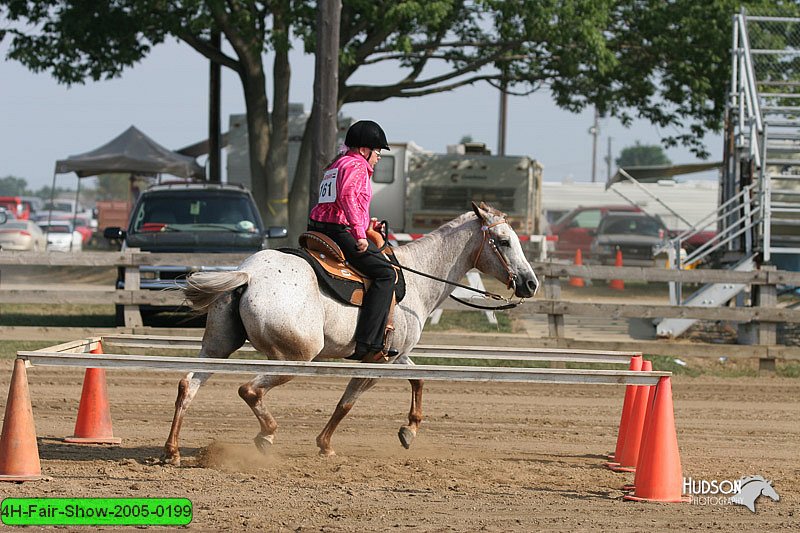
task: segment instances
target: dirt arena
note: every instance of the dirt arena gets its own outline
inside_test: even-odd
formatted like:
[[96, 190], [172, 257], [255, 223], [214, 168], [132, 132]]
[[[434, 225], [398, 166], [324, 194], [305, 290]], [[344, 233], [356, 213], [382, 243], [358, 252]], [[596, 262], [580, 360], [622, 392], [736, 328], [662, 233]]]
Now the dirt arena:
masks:
[[[745, 475], [762, 475], [771, 481], [782, 498], [778, 503], [761, 496], [755, 515], [743, 506], [631, 503], [622, 500], [621, 484], [632, 482], [632, 474], [615, 474], [601, 466], [603, 456], [615, 443], [624, 390], [622, 386], [542, 385], [426, 382], [425, 422], [410, 451], [402, 448], [395, 434], [405, 419], [411, 397], [407, 381], [384, 381], [365, 394], [334, 436], [335, 458], [319, 458], [314, 440], [344, 389], [345, 379], [298, 379], [269, 393], [269, 400], [280, 426], [272, 454], [264, 458], [250, 442], [257, 431], [256, 419], [235, 392], [245, 376], [216, 376], [201, 390], [186, 419], [182, 435], [183, 467], [154, 465], [167, 435], [179, 373], [107, 371], [115, 435], [124, 439], [120, 447], [74, 446], [58, 442], [73, 431], [84, 371], [70, 368], [34, 367], [28, 373], [43, 470], [48, 480], [0, 486], [0, 496], [59, 497], [187, 497], [194, 504], [193, 530], [300, 531], [399, 531], [678, 530], [797, 530], [800, 519], [800, 460], [797, 446], [800, 435], [800, 379], [674, 377], [675, 413], [684, 474], [695, 479], [738, 479]], [[11, 360], [0, 361], [0, 386], [5, 394], [11, 372]]]

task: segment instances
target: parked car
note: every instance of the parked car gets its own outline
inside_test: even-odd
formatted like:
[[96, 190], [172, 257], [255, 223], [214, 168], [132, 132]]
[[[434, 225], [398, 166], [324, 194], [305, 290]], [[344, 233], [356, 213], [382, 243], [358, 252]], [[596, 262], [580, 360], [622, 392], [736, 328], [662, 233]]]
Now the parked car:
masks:
[[[84, 215], [79, 215], [75, 216], [62, 214], [61, 212], [54, 212], [50, 217], [51, 223], [74, 223], [74, 228], [81, 236], [83, 245], [86, 245], [91, 239], [94, 233], [91, 227], [91, 222], [89, 218]], [[47, 213], [45, 213], [45, 218], [41, 222], [47, 223]]]
[[0, 226], [0, 249], [7, 251], [45, 251], [47, 247], [47, 241], [44, 234], [38, 226], [33, 222], [29, 220], [9, 220]]
[[21, 197], [17, 196], [0, 196], [0, 207], [3, 207], [17, 219], [26, 220], [30, 218], [30, 207], [24, 203]]
[[70, 222], [66, 221], [50, 221], [52, 223], [40, 222], [39, 226], [46, 236], [47, 240], [47, 251], [68, 252], [81, 252], [83, 239], [81, 233], [76, 231]]
[[596, 231], [596, 235], [591, 247], [592, 262], [597, 264], [610, 265], [615, 264], [617, 250], [621, 251], [624, 266], [655, 266], [655, 248], [668, 237], [668, 230], [661, 219], [641, 212], [610, 212], [603, 217]]
[[[237, 266], [203, 266], [203, 257], [210, 253], [254, 253], [262, 249], [265, 239], [286, 236], [286, 229], [281, 227], [265, 229], [254, 199], [248, 190], [241, 186], [209, 183], [172, 183], [153, 186], [142, 193], [132, 211], [127, 228], [109, 227], [104, 230], [104, 237], [123, 241], [122, 249], [135, 248], [149, 252], [198, 254], [190, 265], [140, 266], [140, 288], [158, 290], [185, 285], [186, 276], [194, 271], [229, 270]], [[124, 288], [124, 269], [119, 269], [117, 287]], [[122, 306], [117, 306], [117, 323], [124, 326]], [[143, 310], [168, 310], [163, 308], [141, 306]]]
[[589, 259], [591, 255], [591, 245], [601, 219], [610, 212], [641, 212], [640, 208], [629, 205], [607, 205], [603, 206], [578, 207], [567, 213], [549, 227], [549, 234], [555, 237], [555, 248], [552, 253], [555, 257], [563, 259], [574, 259], [577, 250], [581, 249], [583, 259]]
[[36, 215], [41, 213], [44, 206], [44, 202], [41, 198], [33, 196], [21, 196], [22, 203], [28, 209], [30, 214], [28, 219], [35, 220]]

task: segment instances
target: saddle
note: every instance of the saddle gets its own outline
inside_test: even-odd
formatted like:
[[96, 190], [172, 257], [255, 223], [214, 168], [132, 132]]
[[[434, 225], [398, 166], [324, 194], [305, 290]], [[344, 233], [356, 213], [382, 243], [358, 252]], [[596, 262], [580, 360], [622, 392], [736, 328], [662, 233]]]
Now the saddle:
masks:
[[[372, 281], [349, 264], [337, 243], [324, 234], [316, 231], [307, 231], [299, 237], [300, 248], [281, 248], [280, 251], [304, 258], [314, 269], [321, 287], [329, 294], [346, 304], [361, 307], [365, 292]], [[399, 267], [395, 269], [395, 289], [389, 312], [384, 339], [384, 352], [389, 348], [393, 331], [393, 312], [396, 303], [401, 301], [405, 295], [405, 284], [404, 277], [391, 247], [386, 245], [383, 235], [370, 227], [366, 233], [369, 240], [381, 250], [389, 262]]]

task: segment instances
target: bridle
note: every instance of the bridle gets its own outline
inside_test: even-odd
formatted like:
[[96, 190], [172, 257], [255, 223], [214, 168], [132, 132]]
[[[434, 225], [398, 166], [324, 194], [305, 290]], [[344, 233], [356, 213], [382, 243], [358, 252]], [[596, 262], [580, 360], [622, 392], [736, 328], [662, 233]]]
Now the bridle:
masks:
[[[450, 298], [464, 305], [483, 310], [504, 310], [513, 308], [524, 302], [521, 297], [516, 303], [504, 296], [456, 282], [436, 277], [409, 267], [392, 263], [381, 253], [385, 247], [390, 247], [387, 233], [388, 224], [384, 219], [379, 226], [383, 229], [379, 230], [384, 238], [384, 246], [377, 252], [366, 251], [379, 257], [396, 269], [408, 271], [440, 282], [465, 289], [482, 295], [487, 298], [504, 301], [505, 305], [493, 306], [485, 306], [474, 304], [450, 294]], [[505, 218], [491, 224], [481, 217], [483, 237], [473, 265], [476, 268], [484, 246], [488, 242], [491, 248], [495, 253], [506, 270], [508, 277], [506, 287], [510, 289], [515, 284], [517, 276], [512, 271], [507, 261], [496, 245], [488, 230], [493, 227], [508, 222]]]
[[495, 254], [507, 272], [507, 277], [506, 288], [510, 289], [515, 286], [517, 276], [513, 271], [502, 253], [497, 246], [494, 239], [489, 232], [490, 228], [503, 224], [508, 224], [508, 221], [504, 218], [496, 222], [489, 224], [486, 219], [481, 218], [482, 223], [481, 228], [483, 234], [482, 241], [475, 258], [473, 268], [478, 268], [478, 262], [482, 254], [484, 246], [488, 244], [490, 248]]

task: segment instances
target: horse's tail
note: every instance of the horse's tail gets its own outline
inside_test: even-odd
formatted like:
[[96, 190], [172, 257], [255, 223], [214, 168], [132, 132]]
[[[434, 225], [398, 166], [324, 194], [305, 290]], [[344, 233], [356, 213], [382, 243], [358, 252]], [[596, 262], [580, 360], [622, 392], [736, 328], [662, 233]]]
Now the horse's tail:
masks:
[[226, 293], [248, 284], [250, 280], [250, 274], [243, 271], [224, 271], [222, 272], [196, 272], [188, 277], [186, 287], [182, 289], [183, 294], [192, 310], [199, 313], [205, 313], [218, 297]]

